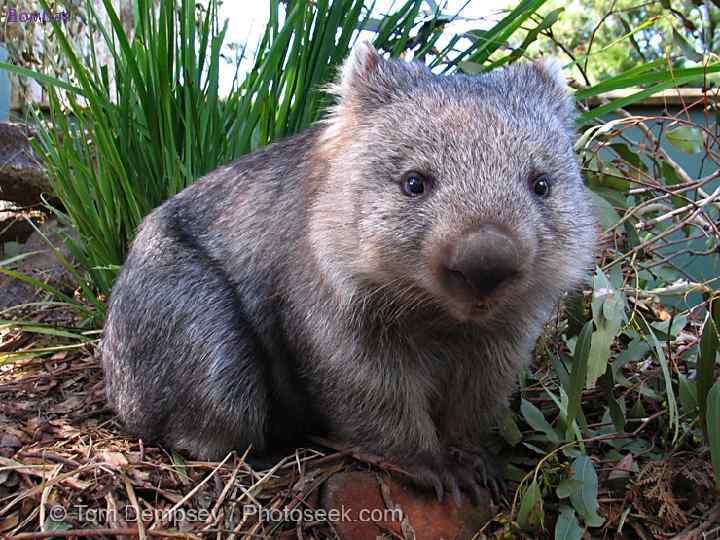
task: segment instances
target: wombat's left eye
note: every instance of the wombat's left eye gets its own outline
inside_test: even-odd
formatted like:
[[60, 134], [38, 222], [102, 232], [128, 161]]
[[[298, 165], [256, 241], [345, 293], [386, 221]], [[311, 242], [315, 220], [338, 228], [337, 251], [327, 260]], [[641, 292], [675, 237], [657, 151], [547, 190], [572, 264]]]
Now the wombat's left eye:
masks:
[[533, 190], [535, 194], [539, 197], [547, 197], [550, 192], [550, 182], [548, 176], [543, 174], [536, 177], [533, 183]]
[[418, 197], [423, 195], [429, 190], [429, 184], [426, 178], [421, 174], [415, 171], [406, 173], [403, 177], [401, 185], [402, 190], [405, 195], [411, 197]]

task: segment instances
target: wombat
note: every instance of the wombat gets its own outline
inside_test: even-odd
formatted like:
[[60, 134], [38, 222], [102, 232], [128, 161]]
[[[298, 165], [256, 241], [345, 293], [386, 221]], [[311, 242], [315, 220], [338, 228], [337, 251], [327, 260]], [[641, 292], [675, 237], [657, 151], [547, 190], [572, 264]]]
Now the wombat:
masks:
[[383, 58], [370, 44], [360, 44], [344, 64], [332, 89], [338, 98], [325, 119], [301, 133], [246, 156], [207, 175], [154, 210], [141, 225], [112, 293], [101, 351], [109, 401], [130, 432], [204, 459], [221, 459], [234, 449], [260, 456], [296, 444], [311, 433], [326, 436], [383, 459], [438, 493], [477, 495], [482, 484], [499, 490], [500, 473], [487, 446], [488, 428], [504, 406], [544, 324], [564, 291], [578, 286], [592, 264], [595, 229], [589, 194], [582, 181], [573, 148], [574, 104], [556, 65], [548, 61], [518, 65], [479, 76], [437, 76], [421, 63]]

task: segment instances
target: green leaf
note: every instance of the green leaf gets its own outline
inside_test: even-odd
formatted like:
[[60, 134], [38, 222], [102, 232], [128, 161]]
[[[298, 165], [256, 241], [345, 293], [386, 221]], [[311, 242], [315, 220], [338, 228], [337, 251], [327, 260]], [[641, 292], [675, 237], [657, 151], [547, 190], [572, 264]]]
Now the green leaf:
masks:
[[603, 229], [608, 230], [615, 226], [616, 223], [620, 220], [620, 216], [609, 201], [594, 190], [591, 193], [593, 207]]
[[59, 79], [40, 73], [34, 71], [24, 67], [0, 61], [0, 69], [3, 69], [16, 75], [28, 77], [46, 85], [50, 85], [79, 95], [83, 95], [83, 90]]
[[626, 420], [624, 411], [621, 405], [611, 392], [608, 395], [608, 405], [609, 413], [616, 431], [623, 432], [625, 429]]
[[76, 331], [64, 330], [47, 325], [44, 325], [37, 323], [18, 321], [0, 320], [0, 328], [5, 326], [18, 328], [26, 332], [69, 338], [81, 341], [90, 341], [91, 339]]
[[671, 71], [667, 70], [652, 74], [642, 73], [630, 78], [621, 76], [605, 81], [587, 89], [576, 92], [576, 98], [581, 100], [581, 96], [588, 97], [612, 90], [617, 89], [634, 88], [641, 84], [645, 84], [657, 81], [662, 81], [649, 88], [615, 99], [604, 105], [599, 106], [579, 115], [577, 119], [577, 124], [582, 125], [644, 99], [665, 90], [683, 85], [694, 81], [701, 80], [708, 74], [720, 71], [720, 62], [697, 68]]
[[586, 456], [579, 456], [571, 465], [573, 472], [571, 478], [579, 482], [578, 486], [570, 491], [570, 499], [574, 508], [577, 512], [585, 521], [590, 527], [600, 527], [604, 522], [604, 518], [598, 515], [597, 512], [599, 505], [597, 498], [598, 481], [594, 466], [590, 458]]
[[[605, 80], [591, 87], [581, 89], [575, 92], [576, 99], [585, 99], [615, 90], [634, 88], [643, 84], [658, 83], [654, 87], [647, 89], [653, 92], [645, 95], [644, 91], [628, 96], [635, 98], [641, 93], [644, 98], [660, 90], [681, 85], [698, 78], [702, 79], [706, 74], [720, 72], [720, 63], [711, 63], [706, 66], [683, 69], [656, 69], [664, 67], [664, 60], [641, 65], [622, 74]], [[626, 101], [623, 97], [621, 107], [634, 102], [634, 100]], [[610, 107], [609, 111], [618, 109]]]
[[45, 252], [41, 250], [36, 250], [38, 251], [33, 251], [21, 253], [12, 257], [2, 260], [0, 260], [0, 267], [4, 266], [8, 266], [16, 263], [22, 261], [22, 260]]
[[186, 460], [180, 454], [173, 450], [171, 454], [171, 459], [174, 465], [175, 465], [175, 469], [182, 482], [186, 484], [191, 481], [188, 473]]
[[588, 320], [585, 324], [577, 340], [575, 348], [569, 387], [567, 392], [568, 396], [566, 438], [570, 438], [572, 424], [575, 420], [580, 412], [582, 393], [585, 387], [588, 362], [591, 346], [593, 331], [593, 322]]
[[695, 416], [698, 406], [696, 381], [690, 381], [683, 373], [678, 373], [679, 398], [683, 408], [683, 412], [691, 418]]
[[36, 289], [42, 290], [47, 292], [56, 298], [61, 299], [69, 305], [84, 314], [88, 313], [87, 308], [76, 300], [70, 297], [60, 290], [48, 284], [43, 281], [28, 275], [10, 270], [0, 267], [0, 273], [29, 284], [31, 286]]
[[[587, 184], [598, 194], [604, 193], [600, 188], [615, 191], [625, 195], [631, 186], [631, 182], [621, 175], [620, 171], [611, 164], [604, 164], [600, 172], [586, 171], [585, 176], [587, 180]], [[607, 225], [607, 229], [614, 224], [617, 220], [617, 218]], [[615, 202], [613, 199], [611, 202]]]
[[515, 61], [522, 57], [528, 47], [535, 41], [540, 33], [548, 29], [557, 22], [564, 8], [560, 7], [553, 10], [547, 13], [539, 24], [528, 31], [522, 43], [509, 54], [493, 62], [485, 70], [490, 71], [504, 65]]
[[500, 434], [504, 441], [508, 443], [511, 446], [515, 446], [522, 441], [522, 434], [515, 421], [513, 413], [509, 408], [505, 408], [498, 420], [498, 429]]
[[537, 12], [548, 0], [522, 0], [502, 19], [489, 30], [474, 33], [475, 40], [472, 46], [458, 54], [447, 66], [446, 71], [461, 62], [468, 60], [477, 64], [484, 64], [494, 52], [501, 48], [514, 33], [521, 27], [523, 23]]
[[706, 418], [707, 410], [707, 398], [710, 388], [714, 381], [714, 373], [716, 365], [716, 357], [719, 350], [718, 327], [718, 323], [717, 319], [720, 318], [720, 302], [716, 301], [711, 304], [711, 308], [708, 312], [704, 323], [700, 342], [699, 353], [697, 361], [697, 370], [696, 381], [697, 397], [701, 420], [704, 432], [707, 439], [708, 434]]
[[578, 489], [582, 487], [583, 483], [581, 481], [570, 478], [568, 478], [561, 481], [556, 489], [556, 493], [558, 498], [562, 499], [569, 498], [572, 493]]
[[638, 419], [644, 418], [648, 416], [648, 414], [643, 404], [641, 399], [637, 399], [630, 410], [628, 416], [629, 418]]
[[543, 517], [543, 501], [541, 491], [536, 480], [533, 480], [523, 495], [520, 505], [517, 521], [520, 528], [525, 530], [535, 525], [541, 525]]
[[608, 407], [608, 412], [615, 428], [619, 432], [623, 432], [625, 428], [626, 418], [625, 420], [624, 397], [621, 402], [616, 399], [613, 392], [615, 385], [614, 373], [613, 366], [608, 365], [605, 373], [599, 380], [601, 386], [607, 399]]
[[704, 139], [702, 131], [698, 128], [693, 126], [680, 126], [670, 130], [666, 133], [666, 137], [670, 143], [678, 149], [688, 154], [693, 155], [701, 153], [704, 148]]
[[665, 181], [666, 185], [672, 186], [681, 183], [682, 181], [677, 172], [667, 161], [663, 161], [661, 165], [661, 169], [662, 177]]
[[596, 330], [592, 335], [592, 342], [590, 350], [587, 374], [587, 388], [593, 388], [597, 380], [606, 370], [611, 348], [615, 338], [626, 319], [625, 312], [625, 299], [623, 294], [615, 288], [599, 267], [593, 280], [593, 297], [591, 305]]
[[581, 291], [576, 291], [569, 293], [568, 297], [564, 303], [565, 311], [565, 315], [568, 321], [568, 325], [566, 334], [568, 338], [571, 338], [579, 335], [582, 330], [584, 323], [586, 319], [584, 297]]
[[68, 531], [72, 530], [72, 525], [64, 521], [60, 520], [53, 519], [52, 517], [48, 517], [43, 523], [42, 532], [63, 531]]
[[465, 73], [469, 75], [478, 75], [484, 71], [484, 66], [476, 62], [466, 61], [458, 63], [458, 67]]
[[714, 471], [716, 488], [720, 490], [720, 383], [715, 383], [708, 394], [707, 405], [708, 442], [711, 450], [711, 457]]
[[51, 347], [36, 348], [26, 349], [20, 352], [12, 353], [0, 353], [0, 365], [7, 363], [15, 363], [22, 360], [38, 358], [51, 355], [61, 351], [76, 350], [87, 346], [83, 343], [77, 343], [79, 344], [74, 344]]
[[523, 398], [521, 401], [521, 413], [532, 429], [544, 433], [551, 442], [555, 443], [559, 443], [559, 437], [555, 431], [545, 418], [542, 412], [533, 404]]
[[554, 536], [555, 540], [580, 540], [583, 535], [583, 530], [579, 525], [574, 511], [571, 507], [563, 506], [556, 524]]
[[673, 387], [669, 364], [663, 349], [652, 328], [643, 317], [642, 320], [645, 324], [652, 343], [654, 347], [656, 357], [661, 367], [665, 388], [665, 392], [668, 402], [669, 424], [674, 429], [673, 442], [676, 441], [679, 434], [679, 416], [676, 399]]
[[656, 329], [665, 334], [669, 333], [671, 337], [676, 337], [680, 331], [684, 329], [688, 318], [686, 314], [683, 314], [672, 318], [672, 327], [670, 327], [671, 318], [663, 321], [658, 321], [651, 323], [651, 326]]
[[647, 165], [645, 165], [637, 151], [632, 151], [626, 143], [613, 143], [609, 145], [622, 159], [630, 164], [633, 168], [648, 171]]

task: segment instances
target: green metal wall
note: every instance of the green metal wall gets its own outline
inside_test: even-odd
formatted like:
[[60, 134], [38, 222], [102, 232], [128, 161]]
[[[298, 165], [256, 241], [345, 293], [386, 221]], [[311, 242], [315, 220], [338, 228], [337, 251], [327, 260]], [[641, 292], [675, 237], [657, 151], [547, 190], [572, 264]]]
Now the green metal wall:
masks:
[[[666, 109], [661, 107], [632, 106], [627, 109], [631, 114], [642, 116], [679, 116], [700, 125], [709, 127], [717, 135], [718, 125], [716, 113], [711, 111], [706, 114], [700, 106], [680, 115], [680, 107], [670, 107]], [[718, 170], [718, 164], [703, 158], [703, 154], [692, 155], [676, 148], [664, 137], [660, 145], [673, 161], [677, 161], [692, 178], [700, 178]], [[702, 282], [720, 275], [720, 254], [702, 257], [695, 257], [688, 255], [678, 257], [675, 262], [685, 271], [697, 281]], [[634, 127], [624, 130], [627, 136], [636, 141], [643, 141], [643, 134], [638, 128]], [[645, 124], [652, 129], [656, 136], [661, 133], [660, 123], [664, 119], [659, 119], [657, 123], [651, 122]], [[705, 192], [713, 192], [720, 184], [720, 178], [704, 186]], [[691, 249], [698, 250], [707, 250], [704, 241], [698, 240], [690, 244]], [[699, 295], [691, 295], [686, 302], [680, 300], [678, 304], [684, 304], [693, 305], [700, 301]], [[718, 218], [718, 210], [711, 210], [709, 214]], [[713, 288], [720, 289], [720, 283], [714, 282]], [[682, 245], [671, 249], [680, 249], [688, 247]], [[717, 153], [720, 149], [715, 146], [712, 150]], [[665, 130], [669, 127], [665, 120]]]

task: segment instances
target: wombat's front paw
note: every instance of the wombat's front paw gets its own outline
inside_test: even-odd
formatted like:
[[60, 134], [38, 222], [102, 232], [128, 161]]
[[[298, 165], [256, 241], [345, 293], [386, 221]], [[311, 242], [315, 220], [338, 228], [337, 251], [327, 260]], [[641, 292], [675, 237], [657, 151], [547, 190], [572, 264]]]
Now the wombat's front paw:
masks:
[[423, 487], [432, 488], [440, 501], [446, 493], [450, 493], [459, 507], [461, 503], [461, 491], [467, 493], [476, 504], [484, 499], [480, 488], [485, 487], [489, 488], [495, 501], [499, 502], [505, 491], [504, 483], [501, 470], [493, 456], [484, 450], [468, 450], [452, 447], [441, 457], [424, 457], [409, 463], [403, 463], [400, 467], [410, 475], [412, 481]]
[[466, 448], [450, 447], [449, 454], [454, 461], [470, 469], [473, 476], [477, 482], [486, 487], [491, 491], [494, 501], [499, 502], [507, 496], [505, 480], [503, 474], [503, 469], [495, 455], [485, 449], [479, 447], [470, 449]]

